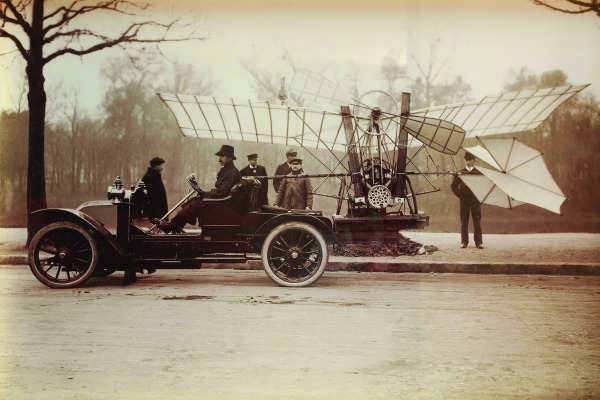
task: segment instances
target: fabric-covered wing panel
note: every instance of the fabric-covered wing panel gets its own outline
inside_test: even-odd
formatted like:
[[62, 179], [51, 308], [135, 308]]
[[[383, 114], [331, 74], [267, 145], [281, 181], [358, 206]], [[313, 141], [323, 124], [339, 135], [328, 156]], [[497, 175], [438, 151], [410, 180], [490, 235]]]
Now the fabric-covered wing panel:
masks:
[[180, 129], [184, 136], [281, 144], [294, 146], [300, 145], [312, 148], [325, 148], [346, 152], [346, 140], [343, 131], [342, 118], [336, 106], [329, 106], [320, 110], [275, 104], [265, 101], [238, 100], [227, 98], [219, 98], [204, 96], [180, 95], [159, 93], [158, 95], [172, 112]]
[[546, 119], [550, 113], [566, 100], [582, 90], [589, 85], [581, 85], [577, 86], [566, 86], [500, 94], [496, 96], [488, 96], [479, 101], [468, 102], [413, 111], [410, 115], [437, 118], [452, 122], [462, 127], [467, 133], [467, 137], [483, 136], [521, 132], [533, 129]]

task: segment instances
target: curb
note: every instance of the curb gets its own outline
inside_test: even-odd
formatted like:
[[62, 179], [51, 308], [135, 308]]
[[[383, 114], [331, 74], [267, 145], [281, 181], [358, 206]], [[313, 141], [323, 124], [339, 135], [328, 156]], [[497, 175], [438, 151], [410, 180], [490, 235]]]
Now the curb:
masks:
[[[409, 273], [460, 273], [483, 274], [519, 274], [552, 275], [600, 276], [600, 265], [593, 263], [553, 263], [549, 262], [531, 263], [509, 263], [441, 262], [418, 260], [411, 262], [393, 260], [359, 261], [349, 257], [332, 257], [327, 266], [327, 271], [368, 272]], [[263, 270], [262, 261], [251, 260], [243, 264], [224, 264], [204, 263], [201, 268], [210, 269], [261, 270]], [[19, 255], [0, 255], [0, 265], [28, 265], [27, 256]]]

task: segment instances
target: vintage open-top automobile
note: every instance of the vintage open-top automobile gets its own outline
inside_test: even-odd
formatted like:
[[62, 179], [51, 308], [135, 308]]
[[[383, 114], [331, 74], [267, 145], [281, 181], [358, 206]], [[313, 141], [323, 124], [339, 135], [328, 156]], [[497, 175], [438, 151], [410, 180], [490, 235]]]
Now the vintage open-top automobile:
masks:
[[[29, 247], [29, 257], [31, 270], [39, 281], [52, 288], [70, 288], [79, 286], [93, 276], [105, 276], [115, 271], [125, 271], [126, 279], [133, 280], [135, 273], [147, 269], [198, 269], [205, 263], [241, 263], [261, 257], [267, 275], [278, 284], [284, 286], [307, 286], [318, 280], [325, 270], [329, 258], [328, 244], [354, 241], [353, 232], [364, 238], [382, 238], [397, 237], [400, 228], [421, 228], [429, 222], [425, 215], [364, 217], [350, 221], [343, 217], [331, 219], [323, 216], [320, 211], [287, 210], [272, 206], [257, 206], [257, 192], [261, 182], [247, 177], [235, 186], [228, 197], [221, 199], [204, 199], [205, 207], [211, 207], [200, 229], [172, 234], [164, 234], [149, 224], [144, 212], [146, 194], [142, 183], [130, 190], [124, 189], [118, 177], [108, 191], [109, 200], [84, 203], [77, 209], [44, 209], [30, 215], [36, 232]], [[103, 224], [81, 210], [97, 206], [113, 206], [117, 215], [116, 234], [112, 234]], [[196, 192], [190, 191], [182, 202]]]

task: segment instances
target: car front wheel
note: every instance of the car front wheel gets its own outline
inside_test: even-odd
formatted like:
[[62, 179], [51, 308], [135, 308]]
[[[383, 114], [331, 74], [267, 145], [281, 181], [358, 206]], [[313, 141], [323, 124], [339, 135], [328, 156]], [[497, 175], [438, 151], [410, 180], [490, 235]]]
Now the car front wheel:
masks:
[[79, 286], [89, 279], [98, 263], [99, 253], [97, 244], [88, 231], [78, 224], [67, 222], [56, 222], [41, 229], [33, 238], [29, 247], [28, 257], [30, 268], [33, 273], [40, 282], [52, 288], [71, 288]]
[[314, 227], [305, 223], [289, 222], [280, 225], [271, 231], [264, 241], [261, 254], [264, 268], [268, 276], [279, 285], [289, 287], [303, 287], [308, 286], [317, 281], [324, 273], [328, 260], [328, 248], [322, 234]]

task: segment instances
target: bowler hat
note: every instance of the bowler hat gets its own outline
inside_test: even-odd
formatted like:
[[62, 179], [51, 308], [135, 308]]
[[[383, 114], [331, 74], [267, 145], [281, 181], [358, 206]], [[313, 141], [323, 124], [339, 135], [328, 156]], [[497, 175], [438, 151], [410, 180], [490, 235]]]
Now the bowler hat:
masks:
[[226, 156], [230, 157], [234, 160], [236, 160], [236, 158], [234, 154], [234, 147], [229, 145], [222, 145], [221, 149], [216, 153], [215, 154], [215, 155], [222, 156]]
[[466, 151], [464, 155], [464, 159], [468, 161], [473, 160], [477, 159], [476, 158], [474, 155], [467, 151]]
[[291, 148], [289, 148], [286, 152], [286, 156], [292, 156], [297, 155], [297, 151], [295, 149]]
[[163, 158], [157, 157], [155, 157], [150, 160], [150, 165], [152, 168], [156, 166], [161, 165], [165, 163], [165, 161]]
[[248, 160], [252, 160], [258, 158], [258, 154], [254, 153], [255, 154], [251, 154], [247, 155]]

